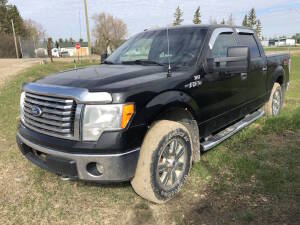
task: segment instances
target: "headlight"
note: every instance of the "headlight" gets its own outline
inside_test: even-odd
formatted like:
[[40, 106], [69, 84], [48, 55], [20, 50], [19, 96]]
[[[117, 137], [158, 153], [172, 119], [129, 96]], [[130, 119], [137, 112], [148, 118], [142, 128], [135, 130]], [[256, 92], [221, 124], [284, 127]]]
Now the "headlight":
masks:
[[25, 96], [25, 92], [23, 92], [21, 93], [20, 102], [20, 118], [23, 123], [24, 120], [24, 110]]
[[117, 130], [122, 129], [126, 127], [131, 118], [134, 113], [134, 104], [119, 104], [113, 105], [86, 105], [85, 107], [82, 126], [83, 130], [83, 141], [97, 141], [103, 132], [109, 130]]

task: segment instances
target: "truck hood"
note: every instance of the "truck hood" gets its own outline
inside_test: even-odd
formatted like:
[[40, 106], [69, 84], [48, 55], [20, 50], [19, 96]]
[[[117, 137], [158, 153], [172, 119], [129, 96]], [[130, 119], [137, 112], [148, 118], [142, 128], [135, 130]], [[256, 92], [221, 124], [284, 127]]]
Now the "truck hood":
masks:
[[166, 77], [165, 68], [160, 66], [156, 66], [128, 65], [102, 65], [98, 66], [94, 66], [66, 71], [56, 74], [51, 75], [44, 78], [36, 81], [37, 83], [53, 85], [65, 86], [72, 87], [85, 88], [92, 92], [99, 91], [111, 91], [111, 92], [123, 90], [129, 88], [133, 88], [139, 84], [151, 83], [158, 80]]

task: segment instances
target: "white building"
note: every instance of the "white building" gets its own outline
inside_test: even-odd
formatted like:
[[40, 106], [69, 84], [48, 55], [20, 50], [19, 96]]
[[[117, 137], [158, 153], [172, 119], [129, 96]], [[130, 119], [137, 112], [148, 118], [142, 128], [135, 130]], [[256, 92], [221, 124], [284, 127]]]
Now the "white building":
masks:
[[278, 46], [295, 46], [296, 42], [295, 39], [287, 38], [283, 38], [279, 40], [281, 41], [278, 42]]
[[263, 47], [269, 47], [269, 40], [261, 40], [261, 43]]

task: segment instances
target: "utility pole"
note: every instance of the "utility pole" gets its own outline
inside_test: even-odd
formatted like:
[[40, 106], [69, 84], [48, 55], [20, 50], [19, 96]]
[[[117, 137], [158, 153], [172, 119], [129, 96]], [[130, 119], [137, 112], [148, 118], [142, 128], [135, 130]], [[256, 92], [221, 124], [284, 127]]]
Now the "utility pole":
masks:
[[87, 32], [88, 44], [89, 55], [91, 56], [91, 42], [90, 38], [89, 23], [88, 13], [87, 6], [87, 2], [88, 1], [84, 0], [85, 8], [86, 25]]
[[16, 51], [16, 55], [18, 59], [19, 58], [19, 54], [18, 49], [16, 36], [15, 31], [13, 19], [11, 19], [12, 26], [14, 38], [15, 47]]

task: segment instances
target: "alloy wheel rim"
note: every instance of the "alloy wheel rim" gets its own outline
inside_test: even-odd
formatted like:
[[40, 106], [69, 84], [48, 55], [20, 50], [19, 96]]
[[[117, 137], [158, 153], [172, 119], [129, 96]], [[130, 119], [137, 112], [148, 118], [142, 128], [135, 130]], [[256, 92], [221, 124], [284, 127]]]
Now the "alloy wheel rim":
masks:
[[273, 116], [274, 115], [278, 115], [280, 111], [281, 105], [281, 94], [279, 90], [276, 90], [276, 91], [273, 96], [272, 105]]
[[160, 155], [157, 167], [157, 179], [159, 184], [161, 188], [165, 190], [169, 190], [175, 187], [179, 183], [183, 176], [186, 167], [187, 161], [187, 146], [185, 142], [180, 138], [174, 138], [167, 143], [164, 148]]

